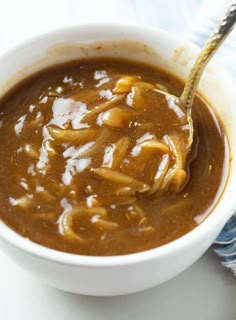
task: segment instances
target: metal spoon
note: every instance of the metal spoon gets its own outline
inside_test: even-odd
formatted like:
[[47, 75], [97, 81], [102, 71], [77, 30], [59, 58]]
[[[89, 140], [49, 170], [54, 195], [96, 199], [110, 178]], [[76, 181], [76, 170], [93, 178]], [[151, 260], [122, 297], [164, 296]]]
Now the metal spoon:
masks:
[[191, 70], [187, 80], [183, 91], [180, 97], [175, 96], [167, 93], [161, 90], [155, 90], [165, 95], [168, 99], [168, 103], [173, 103], [186, 109], [187, 121], [189, 125], [188, 151], [190, 151], [191, 146], [193, 142], [193, 135], [194, 127], [193, 129], [192, 110], [192, 106], [194, 98], [197, 88], [199, 82], [205, 68], [208, 63], [233, 28], [236, 22], [236, 1], [234, 1], [226, 13], [224, 17], [217, 27], [213, 33], [209, 38], [198, 56]]

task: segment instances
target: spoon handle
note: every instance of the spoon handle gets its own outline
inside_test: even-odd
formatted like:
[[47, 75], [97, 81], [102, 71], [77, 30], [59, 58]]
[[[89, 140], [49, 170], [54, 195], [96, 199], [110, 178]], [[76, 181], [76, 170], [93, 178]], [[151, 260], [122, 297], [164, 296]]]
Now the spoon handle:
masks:
[[190, 113], [190, 108], [191, 108], [198, 84], [205, 67], [219, 47], [233, 28], [236, 22], [236, 1], [234, 1], [229, 8], [223, 19], [217, 27], [205, 44], [197, 59], [194, 64], [186, 82], [184, 89], [180, 98], [181, 104], [185, 106]]

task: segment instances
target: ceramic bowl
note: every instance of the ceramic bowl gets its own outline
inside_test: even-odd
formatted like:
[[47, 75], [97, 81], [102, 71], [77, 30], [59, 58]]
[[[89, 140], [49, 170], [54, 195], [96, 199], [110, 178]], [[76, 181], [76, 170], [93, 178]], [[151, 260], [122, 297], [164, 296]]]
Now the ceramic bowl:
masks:
[[[228, 178], [223, 194], [209, 216], [198, 226], [190, 232], [176, 240], [157, 248], [138, 253], [119, 256], [103, 257], [84, 256], [61, 252], [44, 247], [24, 238], [0, 221], [0, 245], [7, 255], [29, 272], [51, 286], [67, 291], [88, 295], [109, 296], [127, 294], [150, 288], [175, 276], [195, 262], [210, 246], [226, 222], [234, 212], [236, 205], [235, 187], [236, 183], [236, 162], [235, 158], [236, 150], [236, 104], [235, 85], [229, 75], [219, 67], [219, 63], [215, 61], [208, 66], [199, 87], [200, 94], [212, 105], [224, 124], [230, 146], [231, 160]], [[150, 64], [167, 71], [181, 79], [185, 79], [199, 50], [196, 46], [162, 30], [136, 25], [104, 24], [87, 24], [48, 33], [30, 40], [13, 49], [0, 58], [0, 96], [21, 80], [33, 73], [46, 67], [74, 59], [105, 56], [125, 58]]]

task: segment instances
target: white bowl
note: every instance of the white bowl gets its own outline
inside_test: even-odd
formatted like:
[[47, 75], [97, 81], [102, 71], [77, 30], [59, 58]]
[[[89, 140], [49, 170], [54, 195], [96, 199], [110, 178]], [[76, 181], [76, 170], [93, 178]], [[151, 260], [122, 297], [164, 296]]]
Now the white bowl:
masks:
[[[236, 181], [236, 161], [234, 155], [236, 151], [236, 107], [235, 86], [229, 76], [218, 68], [214, 63], [207, 68], [199, 88], [200, 93], [212, 104], [225, 125], [231, 149], [231, 164], [229, 177], [222, 197], [210, 215], [195, 229], [182, 237], [158, 248], [139, 253], [120, 256], [106, 257], [99, 257], [83, 256], [60, 252], [42, 246], [25, 239], [0, 222], [0, 240], [1, 248], [14, 260], [26, 270], [43, 280], [47, 284], [66, 291], [88, 295], [119, 295], [131, 293], [147, 289], [163, 282], [173, 277], [194, 263], [207, 249], [212, 243], [226, 222], [233, 213], [236, 207], [235, 185]], [[57, 63], [74, 59], [105, 56], [121, 57], [145, 62], [159, 67], [170, 72], [180, 78], [185, 79], [187, 75], [199, 49], [191, 43], [187, 43], [175, 36], [163, 31], [146, 27], [114, 24], [88, 24], [49, 33], [31, 40], [12, 50], [0, 58], [0, 96], [16, 83], [27, 76], [38, 70]]]

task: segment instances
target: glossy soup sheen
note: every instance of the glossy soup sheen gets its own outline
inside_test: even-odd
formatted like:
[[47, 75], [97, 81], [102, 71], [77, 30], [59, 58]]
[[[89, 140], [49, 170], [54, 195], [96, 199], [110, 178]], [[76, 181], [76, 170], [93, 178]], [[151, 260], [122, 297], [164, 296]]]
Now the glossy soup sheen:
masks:
[[167, 243], [185, 234], [194, 228], [206, 217], [217, 201], [222, 191], [222, 178], [228, 165], [227, 150], [227, 141], [221, 123], [211, 108], [200, 98], [195, 99], [193, 110], [195, 129], [194, 143], [188, 157], [186, 146], [188, 139], [189, 129], [184, 110], [177, 106], [169, 105], [165, 96], [160, 94], [156, 89], [170, 92], [178, 96], [184, 85], [173, 76], [149, 66], [132, 62], [108, 59], [76, 61], [46, 69], [26, 79], [10, 91], [0, 102], [0, 206], [0, 217], [4, 222], [21, 235], [47, 247], [63, 251], [85, 255], [115, 255], [132, 253], [147, 250]]

